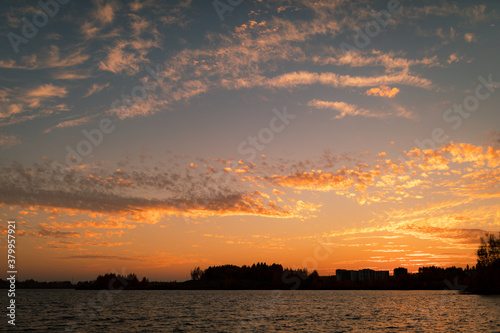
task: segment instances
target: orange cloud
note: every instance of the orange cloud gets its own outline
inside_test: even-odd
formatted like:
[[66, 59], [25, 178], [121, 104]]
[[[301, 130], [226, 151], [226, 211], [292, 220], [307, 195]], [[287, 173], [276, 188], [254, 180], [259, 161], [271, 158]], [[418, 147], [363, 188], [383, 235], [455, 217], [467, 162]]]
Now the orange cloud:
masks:
[[[316, 210], [316, 206], [298, 201], [293, 207], [288, 205], [281, 206], [270, 200], [269, 195], [257, 191], [229, 189], [229, 191], [221, 186], [228, 186], [226, 180], [215, 177], [207, 178], [200, 169], [198, 176], [188, 176], [190, 180], [177, 179], [175, 175], [161, 174], [139, 174], [121, 169], [115, 171], [99, 169], [91, 171], [86, 168], [54, 171], [48, 163], [44, 172], [42, 167], [36, 176], [30, 179], [30, 187], [25, 186], [21, 175], [31, 171], [19, 165], [14, 169], [5, 169], [0, 176], [0, 183], [5, 184], [0, 193], [0, 203], [22, 207], [32, 206], [42, 210], [47, 209], [55, 216], [63, 212], [67, 214], [101, 214], [105, 216], [115, 216], [129, 219], [133, 222], [154, 224], [169, 216], [188, 216], [193, 217], [249, 215], [282, 218], [304, 218]], [[64, 177], [57, 179], [54, 175], [70, 171], [73, 180], [79, 179], [80, 188], [67, 184]], [[221, 171], [229, 177], [236, 177], [235, 173], [229, 173], [230, 168], [226, 167]], [[149, 186], [151, 190], [147, 198], [140, 192]], [[7, 182], [4, 177], [13, 177], [16, 182]], [[48, 178], [52, 179], [50, 187], [46, 182]], [[199, 171], [187, 166], [193, 172]], [[206, 186], [207, 181], [211, 182], [211, 186]], [[90, 188], [93, 194], [87, 195]], [[231, 162], [224, 160], [226, 165]], [[200, 184], [192, 183], [199, 180]], [[174, 193], [168, 197], [168, 192]], [[169, 192], [164, 190], [169, 187]]]
[[[207, 217], [214, 216], [261, 216], [283, 218], [306, 218], [315, 215], [319, 205], [300, 201], [300, 190], [323, 192], [333, 192], [362, 204], [397, 202], [412, 198], [421, 199], [428, 196], [445, 195], [465, 196], [476, 199], [496, 198], [500, 196], [500, 171], [496, 170], [500, 162], [500, 151], [493, 148], [457, 143], [452, 143], [436, 149], [423, 150], [416, 148], [405, 153], [406, 161], [389, 159], [383, 154], [375, 154], [372, 162], [366, 163], [347, 157], [322, 157], [323, 166], [331, 170], [334, 163], [343, 162], [343, 166], [335, 171], [323, 171], [316, 162], [305, 162], [281, 161], [275, 166], [270, 158], [250, 164], [218, 158], [215, 168], [201, 160], [195, 169], [189, 160], [185, 165], [186, 177], [175, 177], [176, 173], [167, 174], [154, 171], [139, 173], [123, 169], [107, 169], [86, 166], [57, 170], [50, 169], [50, 161], [44, 166], [37, 166], [37, 174], [33, 175], [29, 169], [19, 164], [14, 168], [3, 168], [0, 173], [0, 182], [5, 184], [0, 195], [0, 203], [21, 207], [33, 206], [50, 213], [49, 220], [62, 214], [82, 214], [80, 218], [86, 221], [85, 214], [100, 214], [104, 217], [118, 217], [127, 223], [157, 223], [171, 216]], [[280, 187], [296, 190], [288, 192], [282, 191]], [[267, 193], [272, 193], [278, 197], [271, 198]], [[71, 178], [63, 177], [66, 173], [71, 174]], [[100, 227], [89, 223], [89, 227]], [[30, 178], [29, 186], [24, 183]], [[89, 196], [87, 191], [92, 191], [93, 195]], [[363, 161], [370, 157], [364, 156]]]
[[122, 217], [116, 217], [106, 216], [98, 213], [99, 217], [98, 221], [79, 221], [72, 223], [62, 223], [52, 222], [49, 226], [58, 229], [74, 229], [76, 228], [85, 229], [135, 229], [137, 225], [133, 223], [124, 223]]
[[61, 55], [58, 47], [52, 44], [49, 48], [40, 50], [36, 55], [32, 55], [28, 57], [21, 57], [20, 63], [15, 62], [14, 60], [0, 61], [0, 68], [23, 69], [31, 70], [36, 69], [56, 68], [65, 67], [70, 67], [84, 63], [90, 57], [87, 55], [82, 53], [84, 49], [77, 49], [77, 50], [67, 54]]
[[381, 85], [380, 87], [376, 88], [372, 88], [368, 90], [367, 90], [365, 94], [371, 96], [377, 96], [391, 98], [395, 97], [400, 91], [399, 89], [395, 87], [391, 89], [389, 86]]
[[94, 84], [89, 88], [87, 92], [83, 97], [84, 98], [88, 97], [94, 94], [99, 92], [108, 87], [109, 87], [110, 84], [108, 83], [100, 85], [98, 84]]
[[370, 77], [364, 76], [359, 76], [341, 75], [334, 73], [324, 72], [320, 73], [302, 71], [283, 74], [274, 78], [256, 77], [252, 79], [239, 79], [236, 81], [225, 81], [223, 85], [229, 89], [253, 88], [251, 87], [262, 86], [272, 88], [279, 88], [283, 89], [306, 85], [319, 84], [336, 87], [362, 87], [386, 84], [399, 84], [426, 88], [430, 88], [432, 85], [431, 81], [405, 73], [400, 73]]
[[328, 191], [344, 189], [348, 189], [354, 184], [353, 180], [349, 178], [345, 171], [339, 171], [336, 173], [324, 173], [321, 171], [314, 171], [310, 172], [304, 172], [300, 173], [298, 172], [294, 174], [286, 176], [274, 175], [269, 177], [270, 182], [280, 186], [304, 190]]
[[309, 101], [307, 105], [314, 108], [319, 109], [328, 109], [338, 111], [341, 113], [333, 119], [343, 119], [346, 115], [353, 116], [358, 116], [380, 118], [385, 118], [391, 116], [401, 117], [411, 119], [416, 119], [417, 117], [411, 112], [400, 106], [396, 105], [393, 106], [393, 111], [389, 113], [381, 113], [373, 112], [367, 109], [355, 105], [342, 102], [321, 101], [321, 100], [314, 99]]
[[398, 57], [393, 52], [383, 53], [381, 51], [375, 50], [368, 54], [363, 54], [351, 51], [345, 52], [339, 50], [332, 47], [328, 49], [330, 54], [335, 54], [335, 56], [317, 56], [312, 60], [315, 62], [323, 65], [332, 64], [340, 66], [361, 67], [368, 67], [381, 66], [385, 67], [388, 72], [399, 70], [408, 71], [411, 66], [420, 65], [428, 67], [436, 66], [440, 66], [437, 56], [430, 58], [424, 58], [420, 60], [407, 59]]
[[87, 123], [93, 119], [97, 117], [95, 116], [83, 116], [85, 117], [78, 118], [71, 120], [63, 121], [54, 126], [44, 130], [44, 133], [49, 133], [55, 129], [58, 128], [64, 128], [78, 126]]
[[67, 90], [65, 87], [61, 87], [55, 86], [51, 84], [44, 84], [32, 90], [27, 93], [28, 100], [30, 101], [30, 107], [38, 107], [41, 100], [48, 99], [54, 97], [63, 97], [67, 95]]
[[341, 112], [341, 113], [333, 118], [336, 119], [343, 119], [346, 115], [353, 116], [374, 117], [383, 118], [389, 114], [380, 114], [374, 113], [369, 110], [360, 107], [355, 105], [344, 103], [346, 102], [338, 102], [322, 101], [314, 99], [314, 100], [309, 101], [307, 105], [319, 109], [329, 109]]

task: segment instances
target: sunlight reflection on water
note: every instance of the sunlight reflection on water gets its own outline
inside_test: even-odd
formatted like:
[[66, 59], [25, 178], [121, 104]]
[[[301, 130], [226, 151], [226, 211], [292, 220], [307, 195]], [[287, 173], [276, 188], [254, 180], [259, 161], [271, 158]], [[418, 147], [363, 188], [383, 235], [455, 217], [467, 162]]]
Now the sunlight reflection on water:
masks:
[[458, 331], [470, 332], [477, 331], [500, 332], [500, 296], [461, 295], [453, 291], [262, 291], [123, 291], [113, 296], [105, 306], [99, 306], [94, 302], [88, 302], [96, 299], [97, 291], [54, 290], [19, 290], [17, 296], [16, 330], [40, 332], [64, 332], [71, 322], [76, 323], [73, 332], [283, 332], [297, 331], [304, 332], [336, 332], [372, 330], [393, 332]]

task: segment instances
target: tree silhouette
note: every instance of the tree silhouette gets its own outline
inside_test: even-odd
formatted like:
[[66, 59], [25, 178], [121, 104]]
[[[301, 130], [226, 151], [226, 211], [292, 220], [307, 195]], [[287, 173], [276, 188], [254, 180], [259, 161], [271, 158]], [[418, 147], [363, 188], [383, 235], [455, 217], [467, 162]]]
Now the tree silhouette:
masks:
[[200, 267], [196, 267], [192, 270], [191, 271], [191, 276], [192, 280], [200, 280], [203, 274], [203, 272]]
[[500, 232], [497, 240], [494, 234], [486, 234], [486, 238], [480, 238], [481, 244], [477, 252], [478, 257], [476, 266], [477, 274], [473, 282], [472, 291], [483, 294], [500, 294]]
[[477, 262], [478, 266], [483, 267], [488, 267], [492, 266], [495, 262], [500, 260], [500, 232], [498, 240], [494, 234], [486, 234], [486, 238], [480, 237], [481, 244], [477, 252], [478, 259]]

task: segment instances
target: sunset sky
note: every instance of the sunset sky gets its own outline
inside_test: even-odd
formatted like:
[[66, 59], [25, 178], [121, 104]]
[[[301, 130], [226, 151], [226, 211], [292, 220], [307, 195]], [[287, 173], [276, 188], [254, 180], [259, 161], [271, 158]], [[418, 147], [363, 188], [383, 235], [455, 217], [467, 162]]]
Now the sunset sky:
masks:
[[[320, 275], [331, 275], [338, 268], [388, 270], [401, 266], [413, 271], [424, 265], [453, 266], [475, 265], [479, 238], [487, 232], [500, 232], [500, 42], [500, 2], [290, 0], [286, 1], [154, 1], [48, 1], [45, 10], [35, 1], [2, 1], [0, 27], [0, 193], [1, 247], [6, 250], [6, 226], [9, 219], [17, 221], [17, 245], [18, 279], [85, 280], [110, 271], [132, 273], [154, 280], [187, 280], [192, 267], [226, 264], [278, 263], [287, 267], [317, 269]], [[6, 270], [6, 260], [1, 260], [0, 269]]]

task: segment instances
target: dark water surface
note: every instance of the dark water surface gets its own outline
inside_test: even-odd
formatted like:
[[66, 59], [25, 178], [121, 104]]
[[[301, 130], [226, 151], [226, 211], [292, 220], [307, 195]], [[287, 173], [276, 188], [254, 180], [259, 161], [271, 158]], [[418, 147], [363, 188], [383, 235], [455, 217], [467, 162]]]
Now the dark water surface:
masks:
[[47, 332], [241, 332], [361, 332], [365, 331], [400, 332], [500, 332], [500, 296], [461, 295], [453, 291], [237, 291], [117, 291], [111, 292], [63, 290], [17, 290], [16, 295], [16, 327], [8, 325], [5, 310], [7, 296], [2, 297], [3, 318], [2, 331]]

